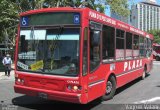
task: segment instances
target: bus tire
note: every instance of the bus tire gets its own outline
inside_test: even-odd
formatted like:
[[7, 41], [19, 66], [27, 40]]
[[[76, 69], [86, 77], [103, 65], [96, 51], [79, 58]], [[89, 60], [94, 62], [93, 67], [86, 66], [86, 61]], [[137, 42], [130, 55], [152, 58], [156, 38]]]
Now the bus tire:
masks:
[[143, 81], [146, 77], [147, 73], [146, 74], [147, 69], [148, 68], [144, 67], [144, 70], [142, 74], [141, 78]]
[[106, 91], [105, 95], [102, 96], [102, 100], [107, 100], [112, 99], [116, 91], [116, 80], [114, 76], [111, 76], [108, 80], [106, 86]]
[[160, 57], [159, 59], [159, 56], [156, 56], [156, 61], [159, 61]]

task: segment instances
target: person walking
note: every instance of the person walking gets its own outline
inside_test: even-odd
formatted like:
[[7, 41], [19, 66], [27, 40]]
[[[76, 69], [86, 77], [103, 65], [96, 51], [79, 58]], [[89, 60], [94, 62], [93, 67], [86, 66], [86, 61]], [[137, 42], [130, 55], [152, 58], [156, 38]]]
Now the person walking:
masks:
[[9, 54], [7, 54], [6, 57], [3, 58], [2, 62], [5, 67], [5, 76], [8, 76], [9, 78], [11, 69], [12, 60], [13, 59], [11, 59]]

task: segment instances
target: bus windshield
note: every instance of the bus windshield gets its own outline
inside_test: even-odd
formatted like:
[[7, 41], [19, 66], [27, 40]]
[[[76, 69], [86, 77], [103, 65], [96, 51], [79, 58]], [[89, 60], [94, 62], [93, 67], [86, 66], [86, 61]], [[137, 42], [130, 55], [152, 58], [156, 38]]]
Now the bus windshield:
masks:
[[37, 73], [63, 75], [75, 76], [78, 74], [79, 70], [79, 49], [80, 29], [78, 28], [65, 28], [59, 27], [61, 28], [41, 29], [33, 29], [35, 28], [27, 29], [21, 29], [20, 33], [19, 46], [18, 54], [17, 69], [21, 71], [27, 71]]

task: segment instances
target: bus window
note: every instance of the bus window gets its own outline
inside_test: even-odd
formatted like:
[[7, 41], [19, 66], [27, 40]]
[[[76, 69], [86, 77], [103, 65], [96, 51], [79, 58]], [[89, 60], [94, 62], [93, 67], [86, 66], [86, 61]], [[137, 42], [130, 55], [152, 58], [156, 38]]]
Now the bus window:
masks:
[[99, 65], [100, 61], [100, 36], [101, 32], [97, 30], [91, 30], [90, 33], [90, 71], [92, 71]]
[[102, 41], [103, 39], [102, 44], [103, 42], [102, 47], [102, 56], [104, 57], [102, 57], [104, 61], [107, 60], [113, 60], [115, 55], [115, 45], [114, 47], [115, 43], [114, 44], [115, 40], [114, 42], [115, 34], [115, 29], [113, 27], [105, 26], [104, 24], [103, 29], [103, 34]]
[[84, 30], [84, 34], [83, 47], [83, 76], [87, 74], [87, 45], [88, 33], [88, 29], [87, 26]]
[[133, 57], [136, 58], [139, 56], [139, 36], [138, 35], [134, 35], [133, 46]]
[[139, 47], [140, 45], [139, 49], [140, 47], [140, 57], [143, 57], [145, 54], [144, 47], [145, 49], [144, 45], [145, 47], [144, 42], [144, 37], [141, 36], [140, 39]]
[[132, 34], [128, 32], [126, 34], [126, 59], [132, 59]]
[[152, 43], [151, 39], [148, 39], [147, 37], [147, 44], [146, 53], [146, 57], [150, 57], [152, 53]]
[[117, 29], [116, 32], [116, 60], [120, 60], [124, 59], [124, 31]]

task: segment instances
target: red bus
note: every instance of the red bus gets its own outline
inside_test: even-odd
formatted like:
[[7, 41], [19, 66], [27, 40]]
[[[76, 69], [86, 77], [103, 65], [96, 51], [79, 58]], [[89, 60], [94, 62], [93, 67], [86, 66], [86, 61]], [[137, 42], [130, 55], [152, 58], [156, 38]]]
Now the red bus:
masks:
[[149, 73], [152, 68], [152, 63], [153, 59], [152, 52], [152, 44], [153, 36], [145, 32], [135, 28], [127, 24], [109, 17], [96, 11], [86, 8], [74, 8], [68, 7], [62, 8], [51, 8], [36, 10], [25, 12], [20, 15], [20, 22], [19, 24], [16, 48], [15, 68], [15, 83], [14, 88], [15, 92], [33, 96], [41, 97], [47, 99], [69, 102], [85, 104], [95, 99], [100, 98], [104, 100], [110, 99], [114, 96], [116, 89], [140, 77], [145, 78], [146, 73]]
[[160, 60], [160, 44], [154, 43], [153, 44], [153, 59], [157, 59], [155, 60], [158, 61]]

